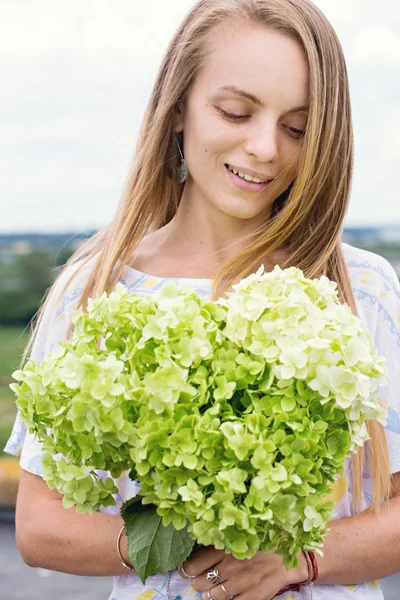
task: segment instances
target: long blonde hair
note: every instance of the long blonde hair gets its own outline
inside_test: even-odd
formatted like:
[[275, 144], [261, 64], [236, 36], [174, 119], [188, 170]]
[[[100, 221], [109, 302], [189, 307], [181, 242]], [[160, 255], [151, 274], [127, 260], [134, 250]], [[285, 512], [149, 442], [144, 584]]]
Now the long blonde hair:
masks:
[[[170, 43], [159, 69], [138, 139], [133, 165], [114, 220], [85, 243], [67, 262], [66, 267], [81, 261], [80, 268], [96, 256], [96, 267], [92, 268], [78, 305], [86, 308], [87, 298], [112, 290], [118, 280], [125, 265], [131, 261], [136, 248], [147, 232], [159, 229], [172, 219], [178, 208], [184, 185], [177, 183], [171, 175], [180, 160], [174, 142], [173, 116], [178, 105], [184, 101], [207, 54], [207, 37], [213, 34], [215, 27], [233, 18], [249, 25], [263, 25], [291, 36], [300, 44], [308, 61], [310, 81], [309, 117], [295, 180], [285, 193], [276, 200], [273, 215], [266, 229], [256, 231], [246, 248], [222, 266], [215, 276], [213, 290], [214, 298], [230, 289], [231, 285], [255, 270], [263, 259], [283, 244], [289, 245], [288, 258], [281, 263], [282, 268], [293, 265], [299, 267], [310, 279], [324, 275], [337, 282], [340, 297], [357, 314], [355, 301], [341, 245], [341, 233], [349, 199], [353, 165], [353, 135], [347, 71], [341, 45], [330, 23], [317, 7], [309, 0], [199, 0], [183, 20]], [[390, 483], [387, 446], [383, 428], [378, 422], [369, 422], [371, 469], [374, 484], [374, 498], [372, 509], [377, 510], [381, 502], [390, 496]], [[353, 458], [353, 493], [356, 508], [361, 506], [362, 472], [365, 455], [362, 448]], [[24, 356], [26, 358], [48, 302], [50, 293], [37, 315], [37, 322]]]

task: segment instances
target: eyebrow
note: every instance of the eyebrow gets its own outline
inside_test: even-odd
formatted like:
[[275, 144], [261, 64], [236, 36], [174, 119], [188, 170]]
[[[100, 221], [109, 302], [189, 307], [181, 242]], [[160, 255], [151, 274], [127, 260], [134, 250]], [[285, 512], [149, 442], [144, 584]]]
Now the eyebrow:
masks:
[[[227, 85], [219, 88], [218, 91], [226, 92], [230, 92], [236, 95], [241, 96], [249, 100], [253, 103], [263, 108], [266, 107], [264, 103], [261, 99], [254, 95], [246, 91], [236, 87], [236, 86]], [[287, 112], [293, 113], [300, 112], [305, 112], [309, 110], [308, 104], [303, 106], [298, 106]]]

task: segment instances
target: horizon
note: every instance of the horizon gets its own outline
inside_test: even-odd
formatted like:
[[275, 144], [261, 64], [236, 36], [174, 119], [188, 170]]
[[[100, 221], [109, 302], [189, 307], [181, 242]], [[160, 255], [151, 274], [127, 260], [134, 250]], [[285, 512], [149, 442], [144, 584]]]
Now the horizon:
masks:
[[[27, 235], [52, 235], [57, 236], [59, 235], [64, 236], [69, 235], [73, 236], [93, 234], [100, 230], [102, 228], [91, 227], [80, 229], [75, 228], [55, 230], [44, 229], [42, 230], [37, 228], [26, 230], [23, 229], [11, 231], [4, 231], [0, 230], [0, 237], [7, 237]], [[374, 231], [384, 229], [400, 229], [400, 220], [395, 222], [386, 222], [375, 224], [345, 224], [343, 228], [345, 230], [367, 230]]]

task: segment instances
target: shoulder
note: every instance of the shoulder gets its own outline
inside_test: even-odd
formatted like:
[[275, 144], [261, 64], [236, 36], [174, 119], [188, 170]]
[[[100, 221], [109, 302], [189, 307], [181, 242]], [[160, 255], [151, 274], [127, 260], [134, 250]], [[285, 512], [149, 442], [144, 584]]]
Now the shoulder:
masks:
[[382, 349], [390, 347], [394, 343], [396, 348], [400, 347], [400, 282], [392, 265], [383, 257], [372, 252], [351, 246], [343, 243], [343, 250], [350, 278], [352, 289], [360, 317], [366, 327], [374, 335], [375, 341], [381, 340]]
[[361, 287], [371, 293], [383, 292], [392, 293], [395, 295], [399, 294], [400, 290], [399, 280], [393, 267], [387, 259], [373, 252], [343, 243], [342, 246], [344, 255], [352, 284], [352, 286], [357, 288]]
[[63, 314], [69, 308], [77, 305], [92, 272], [96, 267], [98, 258], [96, 255], [86, 262], [82, 260], [64, 267], [56, 279], [48, 294], [48, 302], [51, 307], [51, 311], [54, 317], [58, 314]]
[[95, 264], [92, 259], [85, 264], [82, 261], [66, 266], [58, 276], [47, 294], [45, 303], [39, 314], [38, 325], [34, 338], [31, 357], [37, 362], [43, 359], [48, 352], [55, 347], [59, 340], [64, 339], [71, 321], [73, 312], [77, 307], [91, 271]]

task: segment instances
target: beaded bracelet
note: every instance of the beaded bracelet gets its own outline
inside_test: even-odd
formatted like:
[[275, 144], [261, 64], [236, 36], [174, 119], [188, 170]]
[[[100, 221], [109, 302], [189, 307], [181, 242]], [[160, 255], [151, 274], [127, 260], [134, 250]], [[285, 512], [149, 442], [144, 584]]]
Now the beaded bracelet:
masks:
[[317, 580], [318, 576], [318, 566], [314, 551], [313, 552], [301, 550], [306, 560], [308, 568], [308, 572], [309, 576], [306, 581], [295, 584], [291, 584], [287, 586], [283, 589], [278, 592], [274, 597], [275, 598], [279, 596], [288, 591], [300, 592], [302, 587], [311, 586]]
[[125, 528], [125, 526], [123, 526], [120, 531], [118, 536], [117, 543], [117, 550], [120, 560], [121, 564], [127, 569], [132, 572], [135, 572], [134, 568], [127, 563], [125, 561], [122, 556], [120, 549], [120, 542], [122, 534]]

